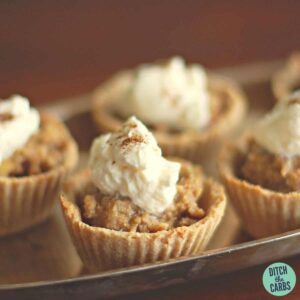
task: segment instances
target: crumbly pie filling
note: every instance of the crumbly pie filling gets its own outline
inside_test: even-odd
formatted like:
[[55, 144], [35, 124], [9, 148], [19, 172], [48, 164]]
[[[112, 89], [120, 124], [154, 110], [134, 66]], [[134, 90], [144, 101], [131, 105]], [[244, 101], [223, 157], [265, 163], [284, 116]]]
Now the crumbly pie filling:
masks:
[[[63, 163], [65, 158], [66, 139], [69, 135], [67, 131], [63, 128], [59, 122], [47, 115], [41, 114], [41, 122], [39, 131], [36, 134], [32, 135], [25, 145], [19, 149], [9, 158], [3, 161], [0, 166], [0, 176], [15, 177], [21, 177], [35, 175], [49, 171], [57, 167]], [[1, 120], [5, 117], [6, 116], [0, 116]]]
[[251, 138], [247, 143], [245, 150], [239, 152], [236, 161], [236, 171], [240, 178], [244, 179], [251, 183], [258, 185], [271, 190], [286, 193], [294, 191], [300, 191], [300, 157], [296, 156], [292, 158], [283, 157], [272, 153], [262, 147]]
[[135, 205], [130, 199], [123, 198], [117, 195], [104, 195], [90, 182], [85, 191], [76, 197], [79, 205], [84, 222], [93, 226], [106, 228], [119, 231], [152, 233], [164, 230], [169, 230], [181, 226], [188, 226], [197, 222], [205, 216], [205, 212], [201, 205], [201, 197], [204, 191], [203, 180], [203, 175], [200, 169], [184, 164], [181, 169], [180, 176], [177, 186], [177, 194], [173, 205], [158, 216], [154, 216]]

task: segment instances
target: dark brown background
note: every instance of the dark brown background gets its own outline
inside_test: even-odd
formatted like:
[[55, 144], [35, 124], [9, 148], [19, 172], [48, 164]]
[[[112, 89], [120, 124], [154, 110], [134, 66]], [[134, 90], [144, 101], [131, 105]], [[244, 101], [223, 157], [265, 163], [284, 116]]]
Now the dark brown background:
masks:
[[27, 95], [36, 103], [66, 96], [87, 92], [101, 80], [119, 68], [176, 54], [182, 54], [190, 61], [200, 62], [209, 67], [220, 67], [261, 60], [268, 60], [284, 56], [292, 50], [300, 47], [300, 2], [296, 0], [272, 1], [253, 0], [249, 1], [229, 0], [225, 1], [159, 0], [118, 0], [95, 1], [14, 0], [1, 0], [0, 8], [0, 95], [5, 96], [17, 92]]
[[[117, 69], [176, 54], [184, 55], [189, 61], [196, 61], [212, 68], [284, 57], [291, 51], [300, 47], [300, 0], [264, 1], [254, 0], [250, 1], [230, 0], [225, 1], [159, 0], [131, 0], [83, 1], [1, 0], [0, 5], [0, 96], [4, 97], [17, 92], [28, 96], [34, 104], [90, 91], [102, 80]], [[252, 269], [210, 280], [177, 287], [128, 298], [133, 299], [264, 299], [275, 298], [267, 295], [261, 284], [261, 277], [266, 264]], [[300, 277], [300, 256], [285, 261], [292, 265]], [[300, 299], [300, 283], [292, 294], [285, 298]]]

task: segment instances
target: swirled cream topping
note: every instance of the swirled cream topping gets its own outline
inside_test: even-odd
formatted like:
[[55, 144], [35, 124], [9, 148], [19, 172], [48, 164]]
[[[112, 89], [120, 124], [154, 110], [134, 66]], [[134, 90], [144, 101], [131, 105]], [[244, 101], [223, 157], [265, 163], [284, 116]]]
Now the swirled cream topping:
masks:
[[181, 57], [173, 57], [164, 64], [149, 64], [143, 65], [137, 68], [135, 75], [125, 99], [122, 99], [122, 106], [119, 102], [119, 113], [124, 116], [135, 115], [144, 122], [148, 124], [166, 124], [173, 128], [182, 129], [194, 129], [198, 130], [206, 126], [210, 120], [210, 108], [207, 84], [207, 76], [202, 66], [194, 64], [187, 66]]
[[35, 108], [30, 108], [30, 104], [27, 98], [17, 95], [13, 95], [9, 99], [0, 101], [0, 163], [4, 160], [8, 158], [18, 149], [25, 145], [29, 138], [38, 130], [40, 122], [40, 117], [38, 112]]
[[252, 134], [257, 143], [272, 153], [290, 158], [296, 155], [300, 155], [300, 92], [294, 92], [288, 99], [277, 104], [274, 108], [271, 113], [267, 114], [252, 130]]
[[180, 167], [179, 163], [170, 161], [164, 158], [161, 151], [152, 133], [135, 117], [131, 117], [125, 122], [120, 130], [114, 133], [105, 134], [95, 139], [91, 148], [89, 165], [91, 170], [91, 174], [92, 180], [102, 193], [111, 195], [115, 194], [130, 198], [133, 203], [151, 214], [159, 214], [173, 203], [177, 190], [176, 184], [179, 178]]

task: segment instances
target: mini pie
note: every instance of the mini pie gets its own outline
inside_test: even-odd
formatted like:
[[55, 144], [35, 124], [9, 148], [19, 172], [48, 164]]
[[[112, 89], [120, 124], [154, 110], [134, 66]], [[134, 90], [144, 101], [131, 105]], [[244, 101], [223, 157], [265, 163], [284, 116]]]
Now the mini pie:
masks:
[[[206, 162], [218, 148], [220, 144], [238, 125], [245, 115], [246, 109], [246, 102], [244, 94], [235, 82], [229, 79], [213, 74], [209, 73], [208, 78], [208, 88], [210, 104], [211, 118], [209, 124], [201, 130], [183, 129], [175, 129], [165, 124], [147, 124], [154, 134], [165, 156], [179, 156], [197, 162]], [[120, 100], [131, 85], [136, 71], [132, 69], [119, 72], [110, 79], [95, 90], [92, 96], [92, 114], [96, 125], [100, 132], [116, 131], [125, 120], [114, 111], [112, 107], [116, 101]]]
[[44, 220], [48, 217], [55, 202], [59, 190], [63, 181], [76, 164], [78, 157], [78, 153], [76, 144], [65, 126], [53, 116], [45, 113], [40, 113], [40, 127], [37, 133], [33, 134], [22, 148], [16, 150], [12, 156], [3, 161], [0, 165], [0, 236], [6, 235], [21, 231], [34, 225]]
[[72, 177], [65, 183], [61, 203], [67, 224], [75, 245], [83, 262], [89, 270], [96, 271], [124, 267], [169, 259], [199, 253], [204, 249], [222, 218], [225, 209], [226, 199], [223, 187], [215, 181], [204, 176], [202, 169], [186, 161], [176, 159], [168, 160], [163, 157], [154, 137], [143, 124], [133, 116], [116, 132], [99, 136], [93, 143], [90, 154], [89, 169], [83, 171]]
[[278, 101], [281, 101], [287, 98], [291, 93], [300, 89], [300, 52], [295, 52], [291, 54], [286, 63], [285, 66], [276, 73], [274, 75], [272, 79], [272, 89], [275, 96]]
[[[218, 165], [220, 174], [231, 201], [245, 228], [252, 236], [259, 238], [281, 233], [300, 227], [300, 157], [299, 140], [300, 103], [299, 99], [291, 99], [290, 101], [277, 104], [272, 112], [265, 116], [259, 123], [254, 125], [253, 131], [245, 135], [235, 144], [225, 147], [221, 153]], [[295, 93], [293, 97], [300, 97]]]
[[166, 211], [160, 218], [156, 219], [122, 198], [114, 198], [103, 195], [91, 184], [89, 171], [85, 170], [68, 180], [65, 185], [64, 193], [61, 197], [61, 203], [69, 229], [78, 252], [84, 264], [93, 271], [110, 269], [153, 262], [167, 259], [196, 254], [204, 250], [224, 214], [226, 199], [222, 186], [213, 180], [204, 177], [200, 169], [184, 161], [180, 161], [182, 166], [176, 202], [176, 206]]

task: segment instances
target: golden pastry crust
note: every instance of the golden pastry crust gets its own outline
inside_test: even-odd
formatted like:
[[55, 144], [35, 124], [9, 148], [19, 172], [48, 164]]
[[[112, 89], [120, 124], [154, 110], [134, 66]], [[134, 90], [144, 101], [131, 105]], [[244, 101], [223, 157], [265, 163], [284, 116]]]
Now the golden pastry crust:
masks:
[[246, 151], [243, 155], [244, 159], [240, 168], [243, 178], [252, 183], [256, 184], [274, 191], [286, 192], [299, 191], [300, 189], [300, 157], [296, 157], [292, 159], [279, 156], [271, 153], [259, 145], [251, 138], [248, 143]]
[[203, 183], [203, 192], [199, 203], [206, 213], [203, 218], [189, 226], [181, 226], [173, 228], [169, 230], [160, 230], [153, 233], [149, 232], [131, 232], [109, 229], [101, 227], [90, 226], [82, 220], [82, 214], [78, 205], [76, 205], [76, 199], [82, 199], [86, 192], [93, 189], [90, 184], [89, 173], [90, 172], [86, 171], [73, 177], [65, 183], [64, 193], [61, 197], [61, 203], [66, 220], [75, 245], [82, 260], [89, 269], [96, 271], [128, 266], [158, 261], [181, 256], [194, 254], [198, 253], [204, 249], [222, 218], [224, 213], [226, 202], [226, 197], [222, 186], [213, 180], [208, 178], [204, 178]]
[[96, 188], [94, 193], [88, 194], [84, 197], [81, 209], [84, 221], [91, 225], [115, 230], [137, 232], [156, 232], [162, 230], [167, 230], [181, 226], [188, 226], [193, 224], [201, 219], [205, 216], [205, 212], [198, 202], [203, 191], [203, 175], [200, 167], [194, 167], [190, 164], [186, 163], [181, 166], [180, 178], [177, 184], [177, 193], [174, 205], [158, 216], [154, 216], [139, 208], [128, 199], [117, 196], [103, 195]]
[[[211, 100], [212, 118], [210, 123], [207, 127], [200, 131], [192, 130], [175, 130], [163, 124], [147, 124], [152, 130], [157, 140], [165, 155], [170, 156], [177, 156], [189, 159], [194, 160], [194, 157], [202, 157], [204, 161], [216, 147], [216, 145], [224, 140], [229, 133], [230, 135], [244, 117], [246, 110], [246, 99], [244, 94], [235, 82], [217, 75], [208, 74], [208, 83], [209, 93]], [[113, 107], [118, 99], [120, 99], [126, 92], [131, 83], [134, 72], [129, 70], [118, 73], [94, 91], [92, 97], [92, 113], [94, 121], [101, 133], [115, 131], [121, 126], [123, 119], [116, 115], [113, 111]]]
[[293, 92], [300, 89], [300, 51], [291, 54], [288, 59], [284, 67], [274, 74], [272, 78], [272, 89], [277, 101], [281, 101], [285, 99]]
[[244, 153], [247, 153], [247, 146], [248, 137], [242, 137], [236, 144], [225, 147], [222, 151], [218, 161], [218, 167], [220, 176], [226, 188], [229, 198], [241, 220], [246, 230], [253, 236], [257, 238], [265, 237], [295, 229], [300, 227], [300, 193], [295, 191], [285, 193], [265, 188], [261, 185], [252, 183], [243, 178], [241, 167], [245, 161]]

